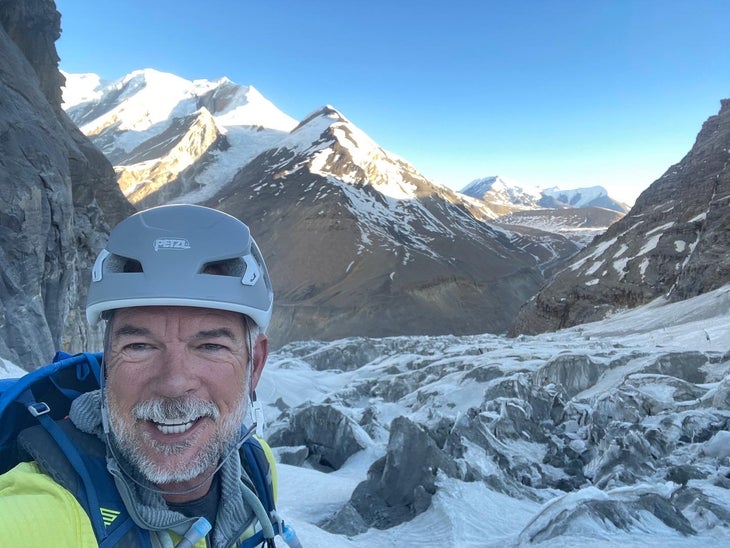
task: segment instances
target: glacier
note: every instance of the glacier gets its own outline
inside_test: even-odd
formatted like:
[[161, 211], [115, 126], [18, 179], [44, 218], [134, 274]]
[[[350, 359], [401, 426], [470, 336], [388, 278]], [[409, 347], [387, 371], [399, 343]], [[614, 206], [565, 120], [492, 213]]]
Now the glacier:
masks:
[[[300, 410], [316, 405], [332, 405], [349, 418], [362, 449], [351, 455], [338, 470], [325, 470], [312, 463], [279, 464], [280, 513], [294, 526], [304, 546], [566, 546], [717, 546], [730, 544], [730, 398], [730, 285], [713, 292], [671, 305], [664, 298], [599, 322], [536, 336], [402, 337], [290, 343], [273, 354], [257, 391], [269, 419], [267, 432], [277, 432]], [[326, 525], [346, 507], [358, 485], [367, 479], [378, 459], [388, 455], [388, 427], [396, 417], [406, 417], [427, 429], [447, 418], [453, 432], [460, 432], [464, 452], [457, 465], [478, 471], [466, 480], [439, 470], [429, 507], [412, 519], [383, 530], [375, 527], [353, 534], [336, 534]], [[538, 412], [535, 394], [561, 394], [563, 408], [550, 419], [509, 421], [509, 417]], [[491, 440], [480, 445], [464, 426], [467, 417], [479, 417], [480, 427]], [[294, 448], [274, 447], [283, 456]]]

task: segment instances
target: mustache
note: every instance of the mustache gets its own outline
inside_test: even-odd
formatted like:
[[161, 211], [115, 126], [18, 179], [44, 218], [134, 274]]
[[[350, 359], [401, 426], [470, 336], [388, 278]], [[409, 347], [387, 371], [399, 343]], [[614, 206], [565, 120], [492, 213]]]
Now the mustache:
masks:
[[209, 417], [216, 420], [220, 417], [220, 409], [215, 403], [198, 398], [190, 397], [179, 397], [177, 398], [162, 398], [144, 401], [137, 404], [132, 408], [132, 415], [135, 419], [143, 421], [151, 421], [160, 423], [165, 421], [176, 420], [183, 422], [188, 422], [203, 417]]

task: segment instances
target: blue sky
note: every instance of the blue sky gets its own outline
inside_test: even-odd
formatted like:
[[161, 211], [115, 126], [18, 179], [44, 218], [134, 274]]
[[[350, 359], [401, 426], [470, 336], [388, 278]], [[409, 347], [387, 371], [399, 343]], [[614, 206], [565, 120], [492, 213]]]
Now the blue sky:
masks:
[[370, 0], [366, 1], [294, 0], [124, 0], [55, 0], [62, 17], [62, 35], [57, 44], [63, 71], [92, 72], [113, 80], [137, 69], [152, 68], [191, 79], [223, 77], [254, 87], [289, 115], [299, 120], [325, 104], [333, 105], [386, 149], [405, 158], [431, 179], [458, 190], [474, 179], [494, 175], [535, 186], [569, 188], [603, 184], [612, 196], [629, 202], [689, 151], [704, 120], [718, 112], [721, 99], [730, 97], [730, 49], [727, 39], [730, 1], [722, 0], [511, 0]]

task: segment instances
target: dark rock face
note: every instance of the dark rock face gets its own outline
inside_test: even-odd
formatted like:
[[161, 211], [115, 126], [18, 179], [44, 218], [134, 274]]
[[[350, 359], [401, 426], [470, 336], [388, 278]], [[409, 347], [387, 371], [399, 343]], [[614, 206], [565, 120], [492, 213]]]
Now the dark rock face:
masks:
[[704, 125], [690, 154], [680, 163], [677, 175], [683, 183], [691, 187], [693, 196], [692, 209], [700, 209], [703, 204], [702, 197], [707, 201], [706, 216], [699, 228], [701, 234], [686, 267], [679, 274], [673, 296], [676, 299], [684, 299], [713, 290], [730, 280], [730, 208], [728, 204], [730, 195], [730, 106], [730, 99], [724, 99], [719, 114], [710, 118]]
[[0, 5], [0, 23], [10, 39], [17, 47], [37, 76], [40, 90], [50, 104], [55, 107], [60, 106], [61, 102], [61, 89], [63, 77], [58, 70], [59, 58], [55, 48], [55, 42], [60, 36], [61, 32], [60, 21], [61, 15], [56, 9], [55, 2], [49, 1], [1, 0]]
[[305, 446], [307, 450], [306, 460], [319, 468], [327, 470], [338, 470], [349, 457], [364, 448], [357, 435], [357, 425], [336, 408], [328, 405], [311, 406], [299, 411], [293, 415], [287, 428], [273, 433], [267, 441], [273, 446]]
[[720, 112], [705, 122], [691, 151], [642, 194], [631, 211], [583, 250], [531, 300], [523, 306], [509, 331], [513, 334], [533, 334], [602, 319], [611, 312], [644, 304], [660, 296], [668, 296], [670, 300], [681, 300], [710, 291], [730, 282], [730, 168], [730, 100], [722, 100]]
[[59, 16], [52, 2], [0, 2], [0, 131], [0, 233], [0, 355], [29, 370], [47, 362], [58, 347], [75, 351], [99, 342], [99, 336], [88, 333], [83, 311], [88, 272], [108, 230], [107, 221], [116, 221], [132, 210], [118, 191], [112, 167], [73, 125], [60, 108], [60, 74], [56, 66], [58, 59], [53, 43], [60, 33]]
[[331, 531], [354, 534], [360, 531], [362, 524], [384, 529], [409, 520], [427, 509], [436, 490], [436, 474], [441, 471], [452, 477], [457, 476], [457, 467], [452, 458], [440, 449], [431, 435], [423, 428], [404, 417], [398, 417], [392, 421], [386, 456], [375, 462], [368, 471], [368, 479], [357, 486], [349, 503], [324, 527]]

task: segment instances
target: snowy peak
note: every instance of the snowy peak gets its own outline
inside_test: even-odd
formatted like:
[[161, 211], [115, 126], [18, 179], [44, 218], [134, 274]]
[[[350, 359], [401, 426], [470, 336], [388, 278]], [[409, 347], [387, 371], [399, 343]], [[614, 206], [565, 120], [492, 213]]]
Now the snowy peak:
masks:
[[564, 206], [577, 207], [585, 207], [595, 200], [607, 196], [607, 191], [601, 186], [594, 186], [587, 188], [582, 188], [570, 190], [562, 190], [557, 187], [545, 189], [542, 193], [545, 197], [553, 199], [557, 204]]
[[622, 213], [626, 213], [629, 209], [627, 205], [619, 202], [609, 197], [605, 188], [601, 186], [593, 186], [591, 187], [574, 189], [570, 190], [562, 190], [556, 187], [549, 188], [542, 191], [542, 198], [539, 203], [544, 207], [553, 208], [576, 207], [574, 208], [595, 207], [601, 207]]
[[296, 121], [284, 114], [251, 86], [239, 86], [224, 78], [215, 81], [201, 80], [189, 81], [174, 75], [150, 69], [145, 69], [133, 72], [113, 82], [104, 83], [95, 75], [66, 75], [67, 82], [64, 91], [64, 107], [69, 115], [85, 134], [94, 137], [107, 133], [107, 139], [102, 139], [102, 150], [113, 158], [114, 164], [119, 164], [124, 155], [148, 139], [165, 131], [172, 124], [173, 120], [189, 116], [204, 107], [213, 115], [220, 128], [239, 127], [256, 127], [285, 132], [289, 131], [296, 125]]
[[218, 124], [225, 127], [232, 126], [256, 126], [288, 132], [294, 127], [295, 121], [290, 117], [284, 114], [267, 99], [255, 87], [238, 85], [225, 78], [215, 82], [215, 86], [209, 89], [210, 82], [203, 80], [194, 81], [195, 86], [200, 86], [200, 94], [198, 98], [198, 107], [206, 107], [216, 118]]
[[307, 115], [292, 131], [293, 134], [305, 126], [315, 123], [316, 124], [323, 124], [328, 125], [336, 121], [348, 122], [348, 120], [334, 107], [330, 105], [326, 105], [321, 108]]
[[333, 107], [326, 106], [306, 117], [282, 142], [280, 146], [289, 148], [296, 153], [308, 155], [308, 168], [313, 173], [351, 185], [368, 185], [384, 196], [398, 200], [416, 199], [418, 189], [429, 183], [418, 173], [414, 167], [395, 155], [386, 151], [363, 131]]
[[129, 200], [139, 207], [147, 207], [177, 199], [193, 201], [206, 199], [231, 180], [237, 171], [259, 154], [279, 142], [297, 125], [296, 121], [282, 112], [253, 87], [235, 84], [228, 79], [188, 81], [175, 75], [148, 69], [133, 72], [113, 82], [104, 83], [95, 75], [66, 75], [65, 106], [69, 115], [115, 165], [121, 186]]
[[514, 183], [500, 176], [492, 176], [485, 178], [474, 180], [461, 190], [461, 193], [478, 199], [508, 208], [517, 209], [533, 209], [537, 208], [537, 204], [541, 197], [540, 190], [530, 186]]
[[613, 210], [622, 214], [628, 211], [629, 207], [609, 197], [605, 188], [598, 186], [568, 190], [564, 190], [554, 187], [542, 190], [528, 185], [514, 183], [500, 176], [492, 176], [473, 181], [461, 190], [462, 194], [484, 201], [490, 204], [501, 208], [500, 213], [506, 214], [521, 210], [533, 210], [545, 208], [552, 209], [557, 209], [569, 207], [581, 208], [592, 207], [600, 207]]

